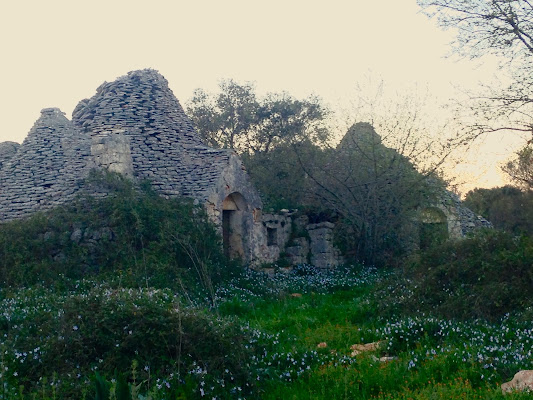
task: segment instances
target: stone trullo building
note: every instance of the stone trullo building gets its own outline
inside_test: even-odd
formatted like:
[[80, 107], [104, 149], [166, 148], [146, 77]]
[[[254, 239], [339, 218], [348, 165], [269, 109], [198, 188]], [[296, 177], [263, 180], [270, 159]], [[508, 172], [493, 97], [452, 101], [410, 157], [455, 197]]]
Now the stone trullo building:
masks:
[[[413, 222], [413, 227], [406, 232], [416, 231], [415, 238], [416, 246], [425, 247], [424, 238], [425, 234], [440, 230], [443, 238], [460, 238], [477, 229], [487, 227], [492, 227], [491, 223], [464, 206], [457, 195], [447, 190], [439, 182], [434, 182], [435, 194], [430, 203], [423, 202], [413, 207], [416, 211], [416, 218]], [[337, 147], [337, 153], [341, 155], [346, 154], [352, 159], [356, 158], [355, 154], [360, 153], [377, 154], [380, 160], [388, 160], [388, 163], [396, 165], [395, 171], [401, 175], [410, 173], [422, 180], [424, 176], [416, 172], [402, 172], [402, 168], [406, 171], [416, 171], [409, 159], [401, 155], [395, 150], [384, 145], [380, 136], [371, 124], [359, 122], [350, 127]], [[364, 165], [358, 165], [359, 169]], [[420, 244], [418, 239], [420, 235]], [[417, 200], [414, 195], [413, 199]], [[364, 158], [373, 156], [365, 156]]]
[[[276, 262], [282, 254], [290, 264], [309, 263], [325, 269], [343, 263], [342, 255], [333, 245], [333, 224], [327, 221], [311, 224], [307, 217], [286, 211], [276, 214], [263, 214], [260, 196], [251, 184], [243, 165], [236, 153], [230, 150], [209, 148], [203, 144], [179, 102], [169, 88], [166, 79], [154, 70], [147, 69], [128, 73], [113, 82], [101, 84], [92, 98], [83, 100], [76, 107], [70, 121], [58, 108], [45, 108], [21, 145], [11, 142], [0, 143], [0, 223], [27, 216], [71, 201], [84, 186], [84, 182], [93, 168], [106, 169], [120, 173], [134, 180], [149, 180], [156, 191], [167, 197], [186, 196], [203, 205], [212, 221], [219, 227], [227, 255], [255, 265]], [[459, 200], [446, 192], [442, 202], [431, 208], [422, 211], [420, 221], [422, 229], [440, 227], [451, 236], [462, 236], [469, 230], [484, 224], [469, 210], [462, 207]], [[378, 136], [369, 124], [358, 124], [352, 130], [357, 134], [354, 140]]]
[[[165, 78], [155, 71], [147, 69], [128, 73], [113, 82], [101, 84], [92, 98], [83, 100], [76, 106], [71, 121], [57, 108], [45, 108], [21, 146], [11, 142], [0, 143], [0, 222], [25, 217], [37, 211], [46, 210], [72, 200], [83, 187], [85, 179], [93, 168], [105, 168], [125, 175], [136, 180], [150, 180], [154, 189], [164, 196], [187, 196], [204, 205], [210, 218], [220, 227], [227, 255], [240, 258], [249, 263], [275, 262], [284, 248], [290, 244], [288, 230], [292, 225], [289, 215], [270, 215], [263, 217], [261, 211], [262, 205], [259, 195], [250, 182], [241, 161], [234, 151], [223, 149], [213, 149], [202, 144], [190, 120], [169, 87]], [[292, 246], [293, 262], [303, 262], [313, 259], [319, 267], [330, 267], [340, 263], [341, 259], [331, 246], [331, 227], [312, 226], [314, 242]], [[320, 249], [310, 255], [313, 248]]]

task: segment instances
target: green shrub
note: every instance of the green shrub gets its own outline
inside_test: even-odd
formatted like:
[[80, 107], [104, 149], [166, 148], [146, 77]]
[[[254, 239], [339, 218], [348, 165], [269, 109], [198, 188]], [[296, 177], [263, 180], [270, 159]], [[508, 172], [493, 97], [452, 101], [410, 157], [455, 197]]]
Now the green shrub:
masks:
[[[22, 384], [34, 390], [43, 377], [50, 377], [52, 372], [68, 383], [63, 388], [65, 398], [80, 398], [79, 393], [84, 381], [96, 371], [107, 379], [122, 373], [131, 381], [147, 381], [152, 374], [161, 377], [175, 377], [175, 384], [188, 375], [202, 377], [207, 374], [218, 377], [230, 377], [235, 384], [243, 385], [250, 381], [246, 367], [252, 350], [249, 335], [242, 330], [240, 324], [201, 309], [184, 306], [176, 295], [168, 290], [140, 289], [112, 289], [100, 284], [88, 289], [79, 290], [74, 294], [57, 295], [47, 290], [32, 289], [19, 291], [16, 296], [2, 302], [4, 312], [0, 317], [0, 331], [2, 354], [2, 367], [15, 387]], [[132, 364], [140, 366], [136, 380], [132, 375]], [[100, 384], [100, 391], [105, 392], [105, 385]]]
[[522, 311], [533, 304], [530, 294], [533, 292], [533, 239], [526, 237], [514, 237], [507, 233], [495, 230], [484, 230], [470, 237], [456, 241], [449, 241], [423, 252], [410, 271], [411, 282], [408, 289], [413, 291], [406, 304], [412, 308], [427, 312], [436, 312], [443, 316], [453, 318], [476, 318], [497, 319], [507, 313]]
[[30, 285], [39, 282], [58, 285], [62, 277], [74, 279], [102, 273], [120, 276], [121, 284], [129, 286], [191, 288], [196, 284], [212, 293], [212, 283], [225, 278], [235, 269], [235, 264], [228, 263], [224, 258], [219, 236], [202, 208], [194, 205], [187, 199], [165, 199], [159, 196], [145, 183], [136, 189], [131, 182], [116, 174], [93, 174], [87, 185], [89, 190], [104, 193], [105, 197], [84, 196], [67, 205], [55, 209], [45, 214], [38, 214], [26, 219], [0, 225], [0, 280], [4, 286], [15, 286]]

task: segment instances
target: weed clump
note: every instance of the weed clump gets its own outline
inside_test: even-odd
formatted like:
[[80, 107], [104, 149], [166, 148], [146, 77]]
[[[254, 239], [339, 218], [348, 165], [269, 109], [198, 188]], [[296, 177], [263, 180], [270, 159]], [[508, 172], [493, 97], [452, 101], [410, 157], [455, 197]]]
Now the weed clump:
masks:
[[227, 378], [227, 384], [244, 385], [252, 380], [246, 367], [252, 351], [249, 336], [238, 323], [227, 318], [222, 318], [204, 309], [184, 305], [180, 298], [169, 290], [139, 289], [114, 289], [101, 284], [93, 284], [92, 287], [61, 295], [46, 289], [20, 290], [17, 296], [1, 301], [3, 313], [0, 317], [0, 332], [4, 378], [12, 387], [25, 386], [27, 390], [36, 391], [44, 376], [50, 379], [52, 372], [61, 378], [63, 395], [72, 398], [81, 398], [81, 390], [96, 373], [111, 378], [119, 372], [131, 382], [144, 381], [144, 392], [157, 382], [148, 382], [154, 376], [167, 381], [167, 389], [183, 385], [186, 378], [197, 387], [207, 375]]

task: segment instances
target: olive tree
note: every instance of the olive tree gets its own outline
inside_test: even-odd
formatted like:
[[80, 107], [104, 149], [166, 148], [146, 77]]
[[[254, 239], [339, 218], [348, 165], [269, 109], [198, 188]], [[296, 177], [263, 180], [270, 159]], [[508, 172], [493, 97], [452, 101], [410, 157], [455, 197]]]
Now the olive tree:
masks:
[[329, 132], [325, 123], [328, 111], [317, 96], [311, 96], [305, 99], [296, 99], [286, 92], [276, 93], [269, 93], [260, 99], [257, 95], [254, 85], [250, 83], [241, 84], [233, 80], [222, 80], [219, 85], [219, 93], [208, 93], [201, 89], [196, 90], [192, 98], [188, 103], [187, 110], [205, 143], [215, 147], [235, 149], [239, 154], [253, 154], [268, 153], [279, 146], [284, 146], [308, 140], [315, 142], [326, 141]]
[[502, 167], [502, 170], [510, 177], [512, 182], [518, 186], [529, 191], [533, 190], [533, 148], [528, 144], [516, 153], [515, 157]]

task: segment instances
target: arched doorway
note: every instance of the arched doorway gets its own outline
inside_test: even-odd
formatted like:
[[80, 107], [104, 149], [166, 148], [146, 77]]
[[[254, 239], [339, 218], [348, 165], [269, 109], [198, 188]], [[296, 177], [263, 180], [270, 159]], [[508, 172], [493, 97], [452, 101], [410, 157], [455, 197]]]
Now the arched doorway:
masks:
[[237, 258], [244, 259], [245, 255], [243, 239], [244, 235], [244, 213], [246, 210], [247, 206], [245, 198], [239, 192], [233, 192], [224, 199], [222, 206], [222, 226], [224, 251], [226, 256], [233, 259]]
[[436, 207], [430, 207], [422, 210], [420, 216], [420, 249], [424, 250], [436, 244], [444, 242], [449, 237], [448, 224], [447, 218], [444, 212], [440, 209]]

